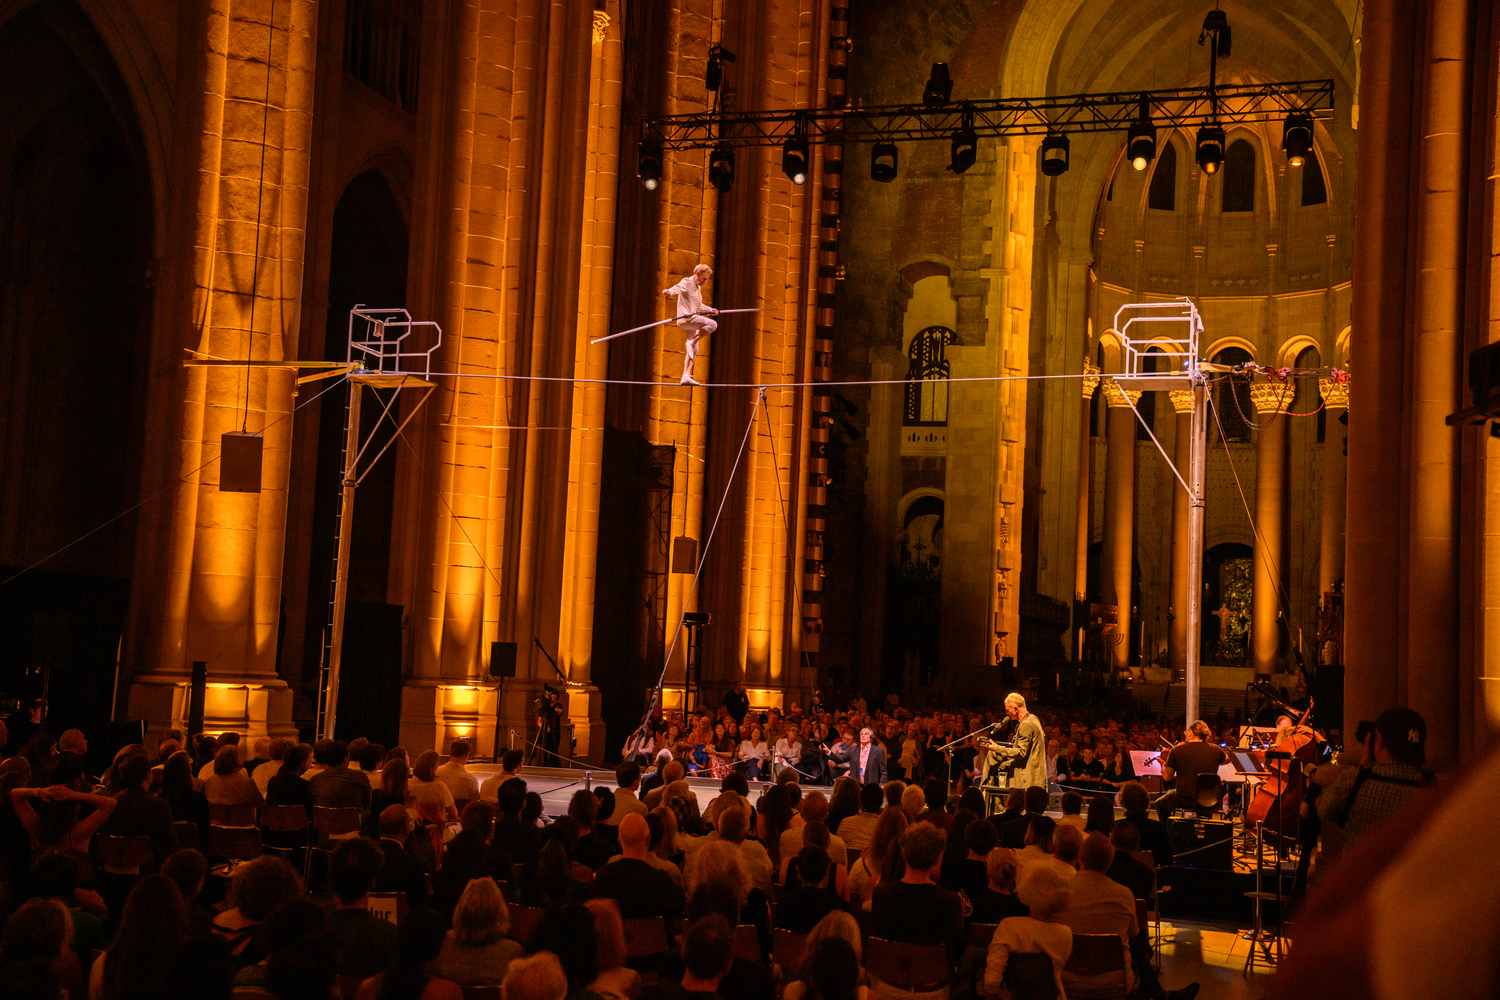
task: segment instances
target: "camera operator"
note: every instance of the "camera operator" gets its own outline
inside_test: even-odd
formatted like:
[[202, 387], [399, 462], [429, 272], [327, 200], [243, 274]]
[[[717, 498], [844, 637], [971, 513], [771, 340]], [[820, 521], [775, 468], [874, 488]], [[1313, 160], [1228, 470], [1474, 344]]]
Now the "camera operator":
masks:
[[1342, 767], [1316, 800], [1317, 816], [1324, 822], [1332, 822], [1343, 829], [1347, 846], [1388, 816], [1394, 813], [1431, 782], [1431, 774], [1424, 770], [1426, 723], [1420, 714], [1408, 708], [1395, 708], [1385, 711], [1374, 723], [1360, 721], [1355, 738], [1363, 744], [1363, 752], [1358, 768]]
[[535, 705], [538, 734], [538, 742], [544, 752], [541, 761], [542, 766], [562, 766], [557, 752], [560, 744], [562, 711], [560, 701], [560, 692], [551, 685], [543, 683], [544, 693], [536, 699]]

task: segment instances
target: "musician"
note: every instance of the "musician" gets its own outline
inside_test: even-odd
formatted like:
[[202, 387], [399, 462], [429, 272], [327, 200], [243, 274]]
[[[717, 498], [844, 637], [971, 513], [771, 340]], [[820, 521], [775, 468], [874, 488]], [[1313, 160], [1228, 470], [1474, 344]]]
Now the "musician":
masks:
[[1192, 810], [1196, 805], [1198, 775], [1216, 773], [1227, 757], [1222, 749], [1208, 741], [1213, 733], [1203, 720], [1196, 720], [1185, 730], [1184, 741], [1173, 747], [1162, 762], [1161, 771], [1164, 782], [1176, 781], [1176, 787], [1156, 800], [1155, 806], [1162, 821], [1166, 822], [1174, 810], [1180, 808]]
[[1028, 712], [1025, 700], [1019, 693], [1013, 692], [1005, 697], [1005, 709], [1007, 716], [1016, 722], [1016, 733], [1009, 746], [989, 743], [990, 761], [1011, 770], [1010, 787], [1026, 788], [1034, 786], [1047, 787], [1046, 738], [1039, 718]]

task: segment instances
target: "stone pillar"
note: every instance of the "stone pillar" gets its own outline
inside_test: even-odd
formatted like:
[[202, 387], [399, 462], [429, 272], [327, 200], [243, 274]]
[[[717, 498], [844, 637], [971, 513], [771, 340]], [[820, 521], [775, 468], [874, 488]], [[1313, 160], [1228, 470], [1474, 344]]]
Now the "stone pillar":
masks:
[[1285, 494], [1286, 424], [1284, 416], [1293, 394], [1292, 385], [1262, 383], [1250, 386], [1251, 397], [1258, 415], [1256, 476], [1254, 513], [1256, 530], [1253, 557], [1253, 585], [1250, 660], [1258, 678], [1274, 673], [1278, 660], [1282, 541], [1284, 533], [1283, 503]]
[[1135, 500], [1136, 417], [1130, 405], [1139, 402], [1140, 390], [1122, 390], [1111, 380], [1106, 383], [1106, 400], [1108, 407], [1108, 449], [1106, 467], [1103, 556], [1101, 560], [1102, 603], [1117, 605], [1118, 621], [1112, 645], [1112, 662], [1118, 668], [1128, 667], [1132, 613], [1132, 571]]
[[610, 333], [616, 197], [618, 183], [620, 103], [623, 74], [623, 42], [620, 25], [613, 24], [608, 10], [594, 11], [593, 50], [588, 141], [588, 169], [584, 197], [582, 278], [579, 291], [579, 322], [575, 340], [575, 372], [584, 382], [574, 388], [561, 623], [557, 657], [568, 680], [584, 686], [570, 697], [570, 716], [578, 740], [577, 757], [602, 762], [606, 748], [598, 692], [591, 679], [596, 558], [598, 547], [599, 498], [605, 415], [605, 386], [596, 382], [608, 378], [608, 344], [590, 344], [590, 340]]
[[1318, 380], [1326, 414], [1322, 469], [1322, 505], [1319, 580], [1319, 599], [1344, 578], [1345, 548], [1347, 436], [1346, 426], [1341, 419], [1347, 411], [1349, 398], [1349, 384], [1335, 384], [1328, 378]]
[[[1170, 597], [1172, 617], [1168, 635], [1168, 653], [1169, 665], [1173, 672], [1186, 669], [1188, 584], [1190, 561], [1195, 558], [1202, 560], [1202, 552], [1194, 553], [1190, 551], [1188, 525], [1190, 504], [1188, 495], [1174, 476], [1168, 481], [1173, 494]], [[1179, 472], [1186, 480], [1191, 466], [1191, 421], [1193, 402], [1191, 390], [1172, 390], [1169, 394], [1175, 413], [1174, 462]]]
[[[291, 735], [292, 694], [276, 672], [295, 372], [286, 369], [221, 367], [189, 369], [169, 469], [179, 479], [167, 533], [165, 598], [156, 610], [153, 635], [129, 691], [127, 715], [149, 720], [153, 730], [185, 725], [191, 662], [208, 663], [205, 730], [235, 730], [249, 737]], [[182, 344], [212, 357], [272, 360], [296, 357], [303, 270], [318, 8], [312, 0], [292, 0], [275, 5], [275, 26], [266, 23], [268, 7], [210, 0], [203, 22], [205, 36], [187, 44], [203, 58], [198, 131], [187, 153], [197, 165], [196, 189], [180, 194], [197, 202], [192, 246], [181, 250], [192, 258], [191, 305], [181, 310], [196, 325]], [[228, 493], [218, 490], [220, 435], [241, 430], [264, 433], [261, 493]]]
[[1087, 554], [1091, 538], [1092, 430], [1091, 420], [1093, 396], [1100, 383], [1099, 369], [1085, 359], [1081, 383], [1082, 393], [1082, 407], [1076, 515], [1077, 520], [1074, 583], [1075, 600], [1083, 601], [1087, 595]]

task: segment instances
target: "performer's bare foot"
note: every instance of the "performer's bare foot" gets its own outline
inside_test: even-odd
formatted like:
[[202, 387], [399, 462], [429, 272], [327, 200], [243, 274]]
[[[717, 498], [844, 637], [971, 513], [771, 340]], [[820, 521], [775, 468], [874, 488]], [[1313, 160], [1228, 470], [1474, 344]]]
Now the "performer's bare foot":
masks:
[[690, 375], [684, 375], [680, 382], [681, 385], [700, 386], [702, 385]]

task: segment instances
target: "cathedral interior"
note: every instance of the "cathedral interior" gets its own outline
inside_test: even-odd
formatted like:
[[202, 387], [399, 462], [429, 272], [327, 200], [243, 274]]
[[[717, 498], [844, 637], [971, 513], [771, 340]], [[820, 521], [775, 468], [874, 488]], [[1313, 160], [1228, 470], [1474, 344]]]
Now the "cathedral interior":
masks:
[[[1318, 694], [1331, 727], [1409, 705], [1429, 720], [1428, 761], [1450, 768], [1484, 745], [1500, 716], [1500, 464], [1485, 420], [1448, 421], [1471, 405], [1471, 353], [1500, 338], [1495, 183], [1500, 142], [1500, 26], [1490, 5], [1459, 0], [947, 0], [0, 0], [0, 449], [0, 693], [17, 700], [49, 691], [54, 710], [83, 725], [138, 718], [156, 732], [187, 722], [196, 663], [206, 678], [203, 730], [284, 736], [320, 725], [334, 591], [342, 591], [338, 731], [426, 749], [469, 735], [482, 756], [527, 738], [544, 685], [558, 686], [579, 759], [613, 759], [662, 675], [668, 706], [712, 699], [742, 679], [755, 706], [805, 705], [820, 687], [919, 704], [993, 704], [1023, 683], [1040, 692], [1109, 678], [1182, 713], [1190, 563], [1202, 565], [1201, 705], [1238, 705], [1252, 680]], [[738, 147], [727, 177], [711, 148], [669, 149], [648, 164], [648, 118], [919, 104], [938, 63], [948, 69], [952, 103], [1331, 80], [1331, 103], [1293, 164], [1280, 117], [1229, 126], [1209, 172], [1197, 128], [1160, 124], [1152, 157], [1135, 161], [1121, 130], [1073, 133], [1064, 171], [1047, 171], [1041, 134], [985, 136], [961, 170], [947, 141], [906, 141], [878, 180], [869, 142], [814, 142], [796, 184], [776, 144]], [[1189, 394], [1122, 389], [1121, 307], [1190, 297], [1203, 319], [1202, 359], [1214, 366], [1201, 551], [1191, 551], [1179, 468], [1190, 450]], [[371, 383], [356, 410], [346, 362], [354, 306], [402, 310], [441, 329], [427, 394]], [[697, 358], [698, 386], [682, 385], [683, 331], [673, 324], [600, 340], [670, 315], [664, 290], [702, 262], [715, 270], [705, 301], [727, 310]], [[262, 457], [255, 491], [226, 489], [225, 434], [253, 437]], [[1211, 5], [1233, 26], [1233, 46], [1201, 42]], [[364, 453], [352, 507], [343, 499], [349, 441]]]

